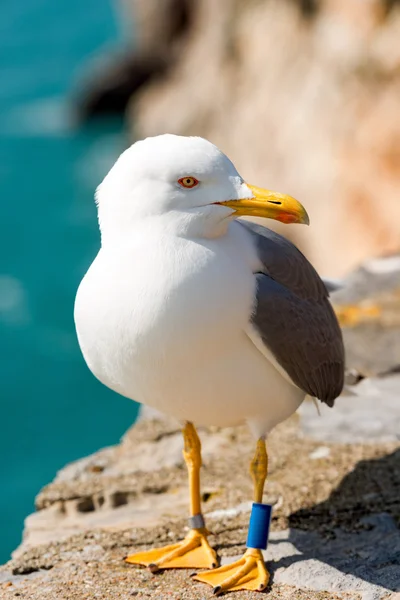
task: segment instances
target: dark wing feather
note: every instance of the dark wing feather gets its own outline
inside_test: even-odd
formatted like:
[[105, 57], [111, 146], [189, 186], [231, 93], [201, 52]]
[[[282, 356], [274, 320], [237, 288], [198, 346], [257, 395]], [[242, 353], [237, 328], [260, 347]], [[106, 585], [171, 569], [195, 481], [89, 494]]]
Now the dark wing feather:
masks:
[[328, 293], [323, 282], [313, 267], [299, 250], [285, 238], [268, 229], [252, 223], [241, 221], [242, 225], [254, 236], [259, 256], [264, 268], [262, 273], [256, 273], [257, 287], [257, 296], [252, 322], [263, 342], [272, 353], [279, 364], [286, 372], [294, 383], [305, 392], [332, 406], [336, 397], [341, 393], [344, 381], [344, 350], [341, 332], [336, 317], [328, 299]]

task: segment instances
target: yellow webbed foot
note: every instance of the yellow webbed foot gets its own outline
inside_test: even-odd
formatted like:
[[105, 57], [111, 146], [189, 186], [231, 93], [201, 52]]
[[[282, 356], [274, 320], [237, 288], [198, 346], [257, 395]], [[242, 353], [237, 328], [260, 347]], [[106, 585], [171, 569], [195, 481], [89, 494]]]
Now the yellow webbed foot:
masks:
[[137, 553], [129, 556], [124, 560], [129, 563], [148, 566], [153, 573], [161, 569], [176, 568], [183, 568], [208, 569], [216, 567], [219, 563], [216, 553], [211, 547], [208, 542], [207, 537], [208, 532], [204, 529], [192, 529], [183, 541], [160, 548]]
[[249, 548], [245, 553], [242, 558], [235, 562], [210, 571], [195, 575], [194, 579], [198, 581], [210, 584], [213, 588], [213, 594], [219, 595], [229, 591], [246, 590], [261, 591], [265, 589], [268, 583], [270, 577], [265, 565], [261, 550]]

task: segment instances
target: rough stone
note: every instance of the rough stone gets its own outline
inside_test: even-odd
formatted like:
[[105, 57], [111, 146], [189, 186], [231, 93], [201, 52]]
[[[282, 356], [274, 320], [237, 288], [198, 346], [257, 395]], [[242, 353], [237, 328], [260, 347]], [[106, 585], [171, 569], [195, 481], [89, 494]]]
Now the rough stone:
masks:
[[[25, 541], [10, 563], [0, 569], [0, 598], [13, 598], [16, 592], [31, 600], [98, 598], [125, 598], [132, 594], [139, 598], [205, 598], [210, 596], [206, 588], [189, 580], [187, 572], [167, 572], [158, 577], [125, 565], [121, 558], [135, 549], [168, 543], [183, 536], [186, 530], [186, 474], [177, 452], [178, 431], [170, 420], [142, 420], [126, 434], [120, 446], [109, 448], [68, 466], [37, 498], [38, 511], [27, 520]], [[325, 441], [321, 451], [321, 443], [304, 436], [299, 427], [299, 420], [295, 417], [276, 429], [269, 438], [270, 475], [264, 501], [274, 505], [271, 540], [266, 557], [273, 577], [269, 592], [271, 598], [313, 600], [348, 598], [382, 598], [398, 588], [399, 535], [394, 523], [400, 517], [400, 448], [398, 442], [340, 444]], [[216, 534], [211, 540], [223, 560], [237, 556], [244, 550], [250, 508], [251, 482], [246, 470], [255, 443], [245, 428], [223, 430], [201, 430], [205, 453], [203, 476], [204, 509], [209, 527]], [[142, 470], [141, 448], [151, 443], [159, 469]], [[99, 503], [94, 499], [113, 495], [125, 501]], [[141, 503], [152, 513], [152, 519], [147, 521], [140, 509]], [[242, 593], [242, 599], [257, 598], [253, 593]], [[165, 439], [171, 441], [169, 453]], [[144, 465], [149, 459], [144, 452]]]
[[346, 361], [349, 368], [364, 375], [373, 376], [399, 371], [400, 365], [400, 255], [395, 255], [385, 258], [368, 260], [341, 282], [341, 287], [331, 295], [332, 301], [337, 315], [342, 326], [346, 350]]
[[[389, 515], [383, 513], [364, 518], [363, 522], [372, 528], [360, 532], [356, 535], [337, 530], [335, 538], [328, 543], [317, 532], [306, 532], [293, 529], [286, 532], [280, 532], [270, 537], [272, 544], [277, 543], [278, 553], [280, 541], [284, 535], [291, 545], [291, 550], [285, 545], [286, 552], [275, 563], [275, 582], [290, 584], [302, 589], [340, 591], [361, 593], [362, 599], [372, 598], [377, 599], [387, 596], [388, 590], [397, 591], [400, 587], [400, 536], [396, 524]], [[268, 560], [268, 551], [265, 556]]]
[[301, 428], [306, 436], [326, 442], [326, 441], [347, 443], [362, 442], [369, 443], [383, 441], [393, 441], [400, 440], [400, 416], [399, 403], [400, 375], [394, 375], [383, 378], [364, 379], [356, 385], [351, 387], [352, 395], [344, 395], [336, 400], [333, 410], [324, 405], [319, 406], [320, 415], [312, 402], [305, 402], [298, 411], [301, 416]]

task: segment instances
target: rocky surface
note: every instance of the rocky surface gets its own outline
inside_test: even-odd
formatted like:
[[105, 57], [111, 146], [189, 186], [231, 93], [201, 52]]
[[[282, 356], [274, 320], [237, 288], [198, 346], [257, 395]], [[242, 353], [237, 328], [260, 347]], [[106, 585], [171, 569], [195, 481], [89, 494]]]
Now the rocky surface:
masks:
[[370, 259], [341, 282], [342, 288], [332, 294], [332, 300], [337, 315], [342, 326], [345, 342], [347, 363], [349, 367], [356, 370], [365, 375], [374, 376], [392, 372], [400, 372], [400, 254], [395, 254], [385, 258], [377, 259]]
[[305, 435], [321, 441], [339, 441], [345, 443], [350, 443], [364, 441], [400, 441], [400, 374], [378, 378], [364, 379], [357, 385], [351, 388], [351, 395], [344, 395], [336, 400], [334, 412], [324, 405], [319, 407], [319, 415], [312, 403], [307, 402], [303, 404], [299, 411], [302, 417], [301, 427]]
[[[122, 557], [136, 548], [168, 542], [185, 534], [186, 476], [180, 453], [180, 434], [175, 427], [162, 421], [145, 421], [133, 427], [119, 447], [107, 449], [67, 467], [38, 497], [38, 512], [27, 520], [27, 539], [14, 558], [1, 572], [1, 598], [13, 597], [16, 593], [26, 598], [125, 597], [132, 595], [143, 597], [205, 598], [210, 595], [204, 587], [188, 580], [188, 573], [167, 573], [157, 577], [123, 564]], [[269, 442], [271, 465], [265, 500], [275, 504], [272, 535], [266, 558], [273, 574], [272, 598], [380, 598], [400, 585], [399, 570], [395, 568], [400, 537], [394, 521], [399, 518], [399, 470], [400, 448], [398, 443], [365, 443], [341, 445], [303, 439], [295, 418], [273, 432]], [[215, 535], [213, 542], [222, 557], [234, 557], [243, 551], [250, 506], [251, 484], [247, 474], [247, 464], [254, 443], [244, 428], [230, 430], [202, 431], [204, 450], [203, 495], [208, 522]], [[151, 443], [153, 453], [145, 453]]]
[[[0, 570], [0, 598], [12, 598], [18, 595], [26, 599], [155, 597], [160, 598], [208, 598], [211, 594], [206, 587], [189, 579], [189, 572], [167, 572], [157, 575], [126, 565], [121, 559], [135, 549], [168, 543], [184, 535], [187, 498], [186, 475], [181, 455], [180, 431], [173, 422], [153, 419], [141, 421], [129, 431], [120, 445], [100, 451], [92, 456], [67, 466], [37, 497], [38, 511], [27, 519], [24, 542], [11, 561]], [[345, 598], [371, 600], [390, 597], [400, 586], [400, 537], [397, 525], [400, 517], [400, 442], [382, 441], [377, 434], [372, 441], [368, 432], [355, 443], [337, 443], [331, 430], [329, 441], [321, 442], [304, 433], [309, 416], [295, 416], [272, 432], [269, 440], [270, 474], [264, 500], [274, 504], [272, 531], [266, 560], [273, 577], [270, 598], [323, 599]], [[214, 534], [212, 542], [225, 563], [244, 551], [251, 496], [251, 482], [246, 470], [255, 443], [244, 428], [201, 431], [204, 451], [203, 502], [208, 524]], [[379, 401], [383, 412], [387, 406], [383, 393]], [[242, 593], [241, 598], [257, 598], [256, 593]], [[342, 424], [336, 430], [340, 441]]]

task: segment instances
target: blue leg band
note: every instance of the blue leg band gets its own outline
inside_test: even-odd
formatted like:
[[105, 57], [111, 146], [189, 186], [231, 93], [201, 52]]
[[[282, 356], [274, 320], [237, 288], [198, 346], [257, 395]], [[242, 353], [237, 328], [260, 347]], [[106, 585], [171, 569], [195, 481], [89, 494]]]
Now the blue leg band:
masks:
[[272, 506], [267, 504], [257, 503], [253, 503], [248, 530], [247, 545], [246, 543], [247, 548], [261, 549], [265, 549], [267, 548], [269, 532], [272, 510]]

